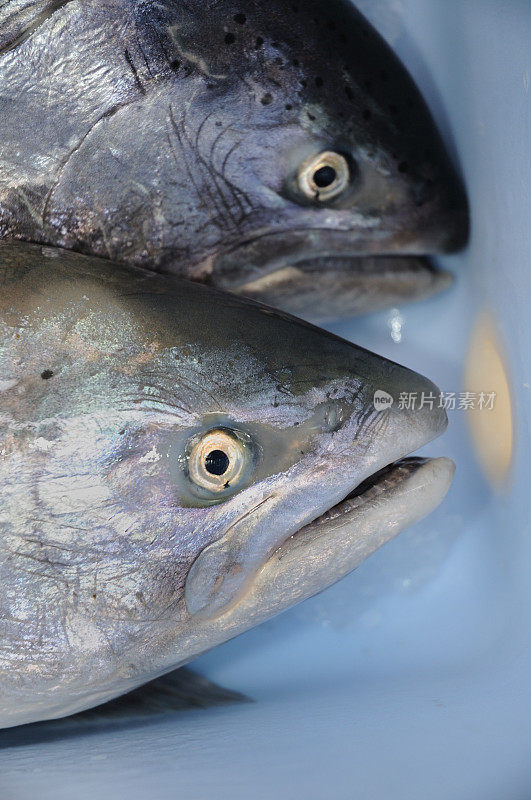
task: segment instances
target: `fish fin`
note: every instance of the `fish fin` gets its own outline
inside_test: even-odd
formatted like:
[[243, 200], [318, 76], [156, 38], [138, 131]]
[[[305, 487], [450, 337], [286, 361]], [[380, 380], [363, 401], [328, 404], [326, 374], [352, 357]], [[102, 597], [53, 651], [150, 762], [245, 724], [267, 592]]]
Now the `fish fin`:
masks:
[[205, 708], [233, 703], [251, 702], [249, 698], [238, 692], [220, 686], [184, 666], [158, 678], [102, 705], [76, 714], [71, 718], [81, 721], [118, 721], [135, 717], [147, 717], [152, 715], [169, 713], [194, 708]]
[[8, 0], [0, 5], [0, 54], [15, 48], [20, 44], [49, 17], [56, 11], [72, 0]]

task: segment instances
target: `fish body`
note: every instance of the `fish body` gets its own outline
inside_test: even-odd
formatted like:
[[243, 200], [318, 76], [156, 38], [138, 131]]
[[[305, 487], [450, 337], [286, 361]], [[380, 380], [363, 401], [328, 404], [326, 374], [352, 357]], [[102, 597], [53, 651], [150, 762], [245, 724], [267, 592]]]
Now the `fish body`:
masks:
[[[308, 297], [308, 314], [316, 318], [377, 307], [434, 293], [448, 284], [448, 276], [434, 273], [423, 255], [457, 249], [467, 236], [467, 201], [429, 112], [410, 76], [377, 32], [347, 0], [288, 2], [277, 0], [179, 1], [114, 0], [103, 4], [95, 0], [7, 0], [0, 9], [0, 236], [58, 246], [192, 279], [299, 311], [301, 295]], [[380, 257], [373, 270], [363, 264], [363, 256]], [[272, 299], [271, 285], [283, 287]]]
[[[403, 458], [445, 430], [447, 416], [441, 408], [406, 409], [397, 401], [401, 392], [437, 393], [436, 387], [422, 376], [276, 310], [191, 282], [48, 247], [17, 243], [0, 245], [0, 725], [5, 726], [68, 715], [108, 700], [172, 669], [336, 581], [386, 541], [436, 506], [448, 489], [454, 466], [446, 459]], [[382, 408], [373, 404], [376, 393], [395, 400]]]

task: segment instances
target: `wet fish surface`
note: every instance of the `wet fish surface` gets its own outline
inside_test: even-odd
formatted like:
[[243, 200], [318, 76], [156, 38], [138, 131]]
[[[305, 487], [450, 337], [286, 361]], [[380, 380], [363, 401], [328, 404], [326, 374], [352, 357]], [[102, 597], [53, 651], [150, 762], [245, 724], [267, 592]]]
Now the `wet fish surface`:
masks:
[[373, 405], [376, 391], [397, 400], [401, 392], [438, 392], [428, 379], [290, 316], [233, 295], [176, 278], [40, 245], [0, 244], [0, 724], [4, 727], [72, 714], [111, 699], [161, 675], [340, 579], [389, 539], [433, 509], [444, 498], [454, 471], [450, 460], [406, 457], [446, 429], [446, 413], [440, 408], [405, 409], [396, 401], [379, 410]]
[[435, 272], [423, 256], [457, 249], [467, 239], [467, 201], [426, 105], [406, 70], [376, 31], [347, 0], [288, 2], [276, 0], [175, 1], [115, 0], [103, 4], [97, 0], [9, 0], [0, 6], [0, 236], [54, 245], [197, 280], [317, 318], [357, 312], [433, 294], [448, 285], [448, 274]]

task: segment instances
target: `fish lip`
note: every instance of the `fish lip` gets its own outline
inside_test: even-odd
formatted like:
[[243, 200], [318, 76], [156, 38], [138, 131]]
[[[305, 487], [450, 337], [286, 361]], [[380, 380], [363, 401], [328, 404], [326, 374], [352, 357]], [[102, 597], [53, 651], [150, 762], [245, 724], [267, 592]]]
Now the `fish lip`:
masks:
[[416, 470], [433, 459], [417, 456], [406, 456], [391, 462], [363, 480], [347, 493], [344, 498], [294, 533], [290, 538], [303, 535], [305, 531], [316, 528], [340, 517], [345, 518], [354, 512], [363, 503], [368, 502], [387, 490], [391, 487], [395, 488], [399, 483], [405, 480]]
[[[232, 255], [265, 240], [268, 243], [278, 239], [282, 241], [286, 250], [292, 245], [301, 242], [307, 244], [307, 239], [317, 235], [326, 235], [330, 244], [329, 250], [320, 246], [319, 255], [333, 256], [334, 254], [344, 256], [385, 255], [419, 255], [440, 252], [431, 248], [427, 248], [421, 244], [415, 244], [416, 236], [407, 236], [399, 227], [388, 245], [381, 246], [377, 238], [367, 240], [363, 238], [363, 230], [367, 231], [369, 235], [373, 234], [374, 225], [369, 218], [364, 226], [353, 228], [349, 226], [332, 228], [327, 225], [262, 231], [252, 233], [229, 248], [221, 257], [225, 255]], [[311, 257], [313, 253], [296, 255], [301, 260]], [[379, 238], [383, 239], [389, 239], [389, 233], [384, 231]], [[335, 244], [339, 243], [341, 249], [337, 250]]]
[[398, 493], [405, 483], [424, 467], [440, 462], [447, 462], [452, 479], [455, 466], [450, 459], [438, 457], [406, 456], [390, 463], [359, 483], [347, 493], [343, 499], [287, 537], [274, 553], [276, 559], [292, 545], [297, 544], [306, 537], [325, 535], [330, 528], [335, 527], [354, 521], [361, 509], [369, 504], [378, 504], [394, 493]]
[[296, 316], [301, 316], [315, 323], [321, 324], [355, 315], [362, 315], [439, 295], [454, 284], [454, 274], [440, 267], [425, 256], [369, 255], [345, 258], [337, 257], [323, 257], [318, 256], [257, 274], [252, 271], [227, 287], [237, 295], [277, 307]]
[[[465, 242], [445, 239], [443, 235], [429, 242], [398, 230], [390, 234], [383, 233], [378, 237], [374, 236], [373, 228], [368, 223], [365, 237], [360, 230], [346, 227], [333, 229], [325, 226], [256, 232], [229, 246], [221, 252], [205, 259], [196, 265], [194, 272], [197, 276], [215, 274], [217, 284], [231, 291], [236, 290], [240, 284], [283, 268], [323, 258], [356, 259], [385, 257], [390, 258], [426, 258], [451, 252], [461, 248]], [[242, 280], [241, 266], [246, 265], [246, 274]]]
[[232, 291], [242, 294], [268, 288], [268, 282], [277, 280], [282, 282], [289, 278], [293, 279], [312, 273], [312, 269], [318, 268], [325, 260], [327, 274], [341, 275], [345, 278], [357, 278], [363, 276], [385, 280], [399, 279], [408, 274], [417, 276], [422, 273], [426, 283], [422, 286], [423, 293], [434, 294], [452, 285], [454, 278], [452, 273], [434, 264], [428, 255], [379, 255], [366, 254], [362, 256], [323, 256], [319, 254], [312, 257], [298, 261], [287, 262], [284, 266], [265, 272], [257, 277], [248, 276], [237, 286], [232, 286]]

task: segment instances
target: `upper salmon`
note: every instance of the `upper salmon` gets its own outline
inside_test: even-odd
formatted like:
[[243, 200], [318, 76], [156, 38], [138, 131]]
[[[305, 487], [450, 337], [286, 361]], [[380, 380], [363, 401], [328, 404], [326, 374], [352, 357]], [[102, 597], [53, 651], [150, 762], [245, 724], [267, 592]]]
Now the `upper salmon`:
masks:
[[[50, 244], [175, 274], [278, 303], [287, 309], [300, 311], [302, 293], [309, 314], [368, 309], [436, 291], [447, 279], [438, 280], [421, 256], [455, 249], [465, 242], [468, 226], [466, 197], [426, 105], [405, 68], [375, 30], [347, 0], [267, 0], [186, 0], [114, 0], [102, 4], [99, 0], [9, 0], [0, 7], [0, 236]], [[384, 256], [366, 267], [358, 256]]]

